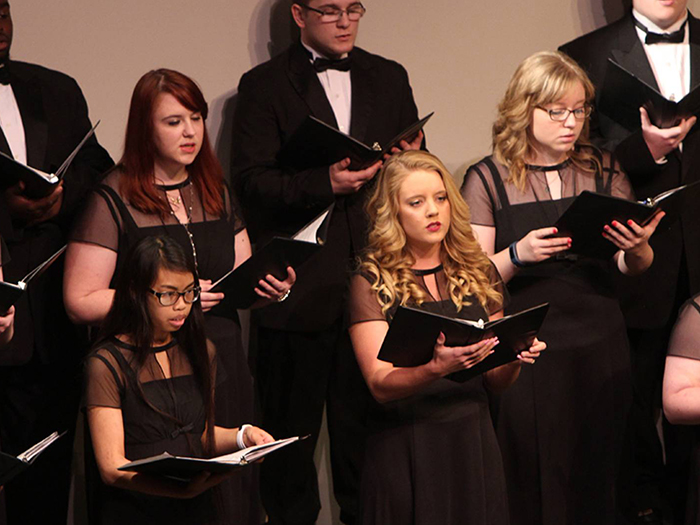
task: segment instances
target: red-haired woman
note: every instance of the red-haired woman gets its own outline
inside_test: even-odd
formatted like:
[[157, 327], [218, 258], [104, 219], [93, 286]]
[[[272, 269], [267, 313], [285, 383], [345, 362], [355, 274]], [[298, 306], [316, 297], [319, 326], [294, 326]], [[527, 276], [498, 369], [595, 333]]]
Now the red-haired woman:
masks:
[[[230, 301], [224, 301], [224, 294], [210, 292], [211, 283], [248, 258], [252, 250], [245, 227], [237, 211], [237, 205], [224, 181], [221, 167], [212, 150], [204, 122], [207, 116], [207, 105], [201, 90], [189, 77], [175, 71], [160, 69], [146, 73], [138, 82], [132, 96], [122, 159], [95, 191], [73, 233], [67, 254], [64, 284], [64, 299], [69, 316], [76, 323], [100, 324], [110, 309], [114, 295], [113, 284], [118, 274], [129, 269], [124, 267], [124, 254], [143, 237], [166, 234], [178, 241], [192, 255], [198, 273], [207, 334], [219, 350], [220, 365], [225, 375], [216, 391], [216, 423], [235, 428], [253, 419], [253, 391], [252, 380], [242, 346], [236, 311]], [[254, 485], [249, 472], [243, 472], [231, 481], [240, 485], [231, 492], [238, 495], [230, 510], [236, 514], [235, 523], [257, 523], [257, 517], [252, 505]], [[256, 288], [261, 304], [273, 300], [284, 300], [296, 277], [290, 267], [286, 281], [279, 281], [270, 276]]]

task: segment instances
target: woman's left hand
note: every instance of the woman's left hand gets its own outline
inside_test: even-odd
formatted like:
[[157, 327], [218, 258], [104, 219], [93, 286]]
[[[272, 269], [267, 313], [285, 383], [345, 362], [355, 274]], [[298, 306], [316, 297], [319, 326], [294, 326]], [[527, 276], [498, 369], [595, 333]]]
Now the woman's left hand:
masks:
[[258, 427], [250, 425], [246, 427], [243, 434], [243, 443], [245, 444], [246, 448], [267, 443], [270, 443], [274, 441], [274, 439], [269, 433], [262, 429]]
[[626, 225], [614, 220], [610, 225], [606, 225], [604, 228], [603, 236], [624, 252], [633, 254], [645, 248], [649, 239], [656, 229], [660, 221], [666, 215], [662, 210], [654, 215], [652, 219], [643, 227], [640, 226], [632, 220], [628, 220]]
[[280, 281], [270, 274], [268, 274], [265, 278], [260, 280], [257, 287], [255, 288], [255, 292], [261, 297], [273, 301], [282, 302], [287, 298], [291, 291], [291, 289], [296, 280], [296, 275], [292, 267], [288, 265], [286, 280]]
[[528, 350], [524, 351], [517, 355], [517, 358], [522, 362], [530, 364], [534, 364], [536, 359], [538, 358], [541, 352], [545, 350], [547, 346], [546, 343], [535, 338], [532, 344]]

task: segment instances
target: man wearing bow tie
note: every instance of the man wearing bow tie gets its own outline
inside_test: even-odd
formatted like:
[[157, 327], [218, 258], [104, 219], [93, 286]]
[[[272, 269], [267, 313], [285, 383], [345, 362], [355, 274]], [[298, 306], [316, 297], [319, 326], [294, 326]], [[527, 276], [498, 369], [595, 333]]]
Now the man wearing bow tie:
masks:
[[[79, 405], [81, 369], [79, 365], [88, 344], [84, 332], [75, 328], [66, 317], [62, 301], [62, 264], [60, 260], [32, 284], [16, 305], [14, 339], [0, 351], [0, 445], [3, 451], [15, 455], [22, 452], [54, 431], [69, 431], [26, 471], [4, 487], [9, 524], [65, 524], [67, 515], [73, 430]], [[75, 80], [61, 73], [36, 65], [10, 59], [13, 25], [8, 1], [0, 0], [0, 151], [44, 172], [54, 172], [75, 148], [91, 127], [86, 102]], [[0, 236], [6, 241], [12, 261], [3, 267], [4, 280], [16, 282], [65, 244], [71, 219], [91, 186], [113, 162], [93, 136], [75, 158], [64, 179], [51, 194], [43, 198], [33, 198], [25, 193], [21, 183], [10, 185], [0, 172]]]
[[[260, 246], [276, 234], [292, 234], [331, 204], [335, 204], [326, 244], [320, 253], [298, 270], [297, 283], [286, 301], [262, 311], [258, 321], [258, 375], [265, 426], [276, 436], [312, 434], [292, 452], [282, 451], [262, 465], [262, 498], [272, 524], [314, 524], [320, 507], [313, 456], [326, 398], [331, 447], [335, 495], [341, 507], [341, 519], [347, 523], [354, 521], [359, 457], [363, 439], [350, 410], [369, 404], [368, 394], [356, 364], [342, 320], [349, 266], [355, 253], [364, 247], [366, 223], [363, 207], [368, 190], [382, 163], [357, 171], [349, 170], [349, 159], [301, 171], [279, 164], [276, 158], [283, 145], [309, 114], [366, 144], [385, 144], [419, 118], [406, 71], [401, 65], [353, 46], [365, 8], [358, 0], [301, 0], [292, 4], [291, 12], [302, 38], [285, 52], [245, 74], [241, 79], [233, 135], [233, 176], [253, 240]], [[402, 142], [402, 149], [421, 147], [421, 133], [410, 143]], [[343, 397], [361, 390], [360, 398]]]
[[[644, 275], [620, 282], [621, 301], [626, 317], [632, 351], [634, 404], [630, 418], [629, 442], [630, 458], [622, 468], [622, 492], [630, 496], [628, 513], [640, 523], [661, 523], [660, 509], [666, 505], [661, 496], [662, 491], [678, 495], [674, 523], [682, 523], [686, 457], [685, 432], [672, 428], [665, 422], [666, 468], [663, 463], [662, 447], [655, 427], [660, 413], [660, 388], [668, 339], [680, 305], [691, 295], [700, 291], [700, 208], [693, 203], [685, 208], [679, 221], [664, 219], [650, 241], [656, 255], [652, 267]], [[700, 22], [687, 11], [687, 0], [633, 0], [632, 12], [620, 20], [560, 47], [587, 71], [596, 87], [596, 103], [606, 96], [605, 77], [608, 59], [613, 60], [671, 100], [680, 100], [700, 83]], [[660, 129], [653, 124], [644, 108], [640, 108], [638, 128], [626, 129], [610, 112], [611, 104], [596, 104], [591, 120], [591, 137], [597, 145], [612, 150], [631, 180], [638, 199], [652, 197], [666, 190], [700, 179], [700, 135], [695, 117], [683, 119], [674, 127]], [[612, 94], [624, 98], [626, 93]]]

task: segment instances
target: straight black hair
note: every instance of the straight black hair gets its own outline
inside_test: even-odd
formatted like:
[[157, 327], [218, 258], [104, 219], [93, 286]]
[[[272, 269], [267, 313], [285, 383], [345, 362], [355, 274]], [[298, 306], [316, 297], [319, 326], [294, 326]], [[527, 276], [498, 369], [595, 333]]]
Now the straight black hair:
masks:
[[[154, 336], [153, 326], [147, 305], [151, 297], [151, 290], [161, 269], [192, 274], [195, 284], [199, 285], [193, 258], [187, 255], [180, 245], [170, 237], [164, 235], [144, 238], [131, 248], [126, 257], [125, 270], [118, 275], [115, 284], [115, 293], [112, 305], [102, 325], [95, 348], [99, 347], [106, 340], [120, 335], [127, 336], [135, 348], [132, 365], [135, 373], [137, 391], [143, 401], [160, 414], [180, 423], [173, 415], [164, 413], [151, 404], [146, 397], [138, 377], [151, 352]], [[192, 367], [194, 377], [205, 405], [206, 429], [205, 452], [211, 454], [214, 449], [214, 399], [211, 373], [212, 367], [204, 327], [204, 320], [200, 302], [196, 300], [183, 326], [177, 331], [177, 341]]]

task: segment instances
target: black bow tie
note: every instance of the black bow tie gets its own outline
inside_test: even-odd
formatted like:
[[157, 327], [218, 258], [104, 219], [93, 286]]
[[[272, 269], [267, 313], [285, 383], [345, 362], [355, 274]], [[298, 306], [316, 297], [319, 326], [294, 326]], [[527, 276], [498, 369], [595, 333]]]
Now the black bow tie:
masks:
[[658, 33], [652, 32], [645, 26], [634, 17], [634, 25], [646, 33], [645, 44], [649, 45], [663, 43], [678, 44], [683, 43], [685, 35], [685, 27], [687, 23], [687, 19], [678, 30], [672, 33]]
[[0, 65], [0, 84], [5, 85], [11, 84], [10, 83], [10, 79], [9, 68], [6, 64], [4, 65]]
[[351, 59], [349, 55], [348, 57], [341, 59], [336, 59], [316, 58], [313, 62], [313, 66], [316, 72], [323, 72], [330, 69], [341, 71], [349, 71], [351, 67]]

